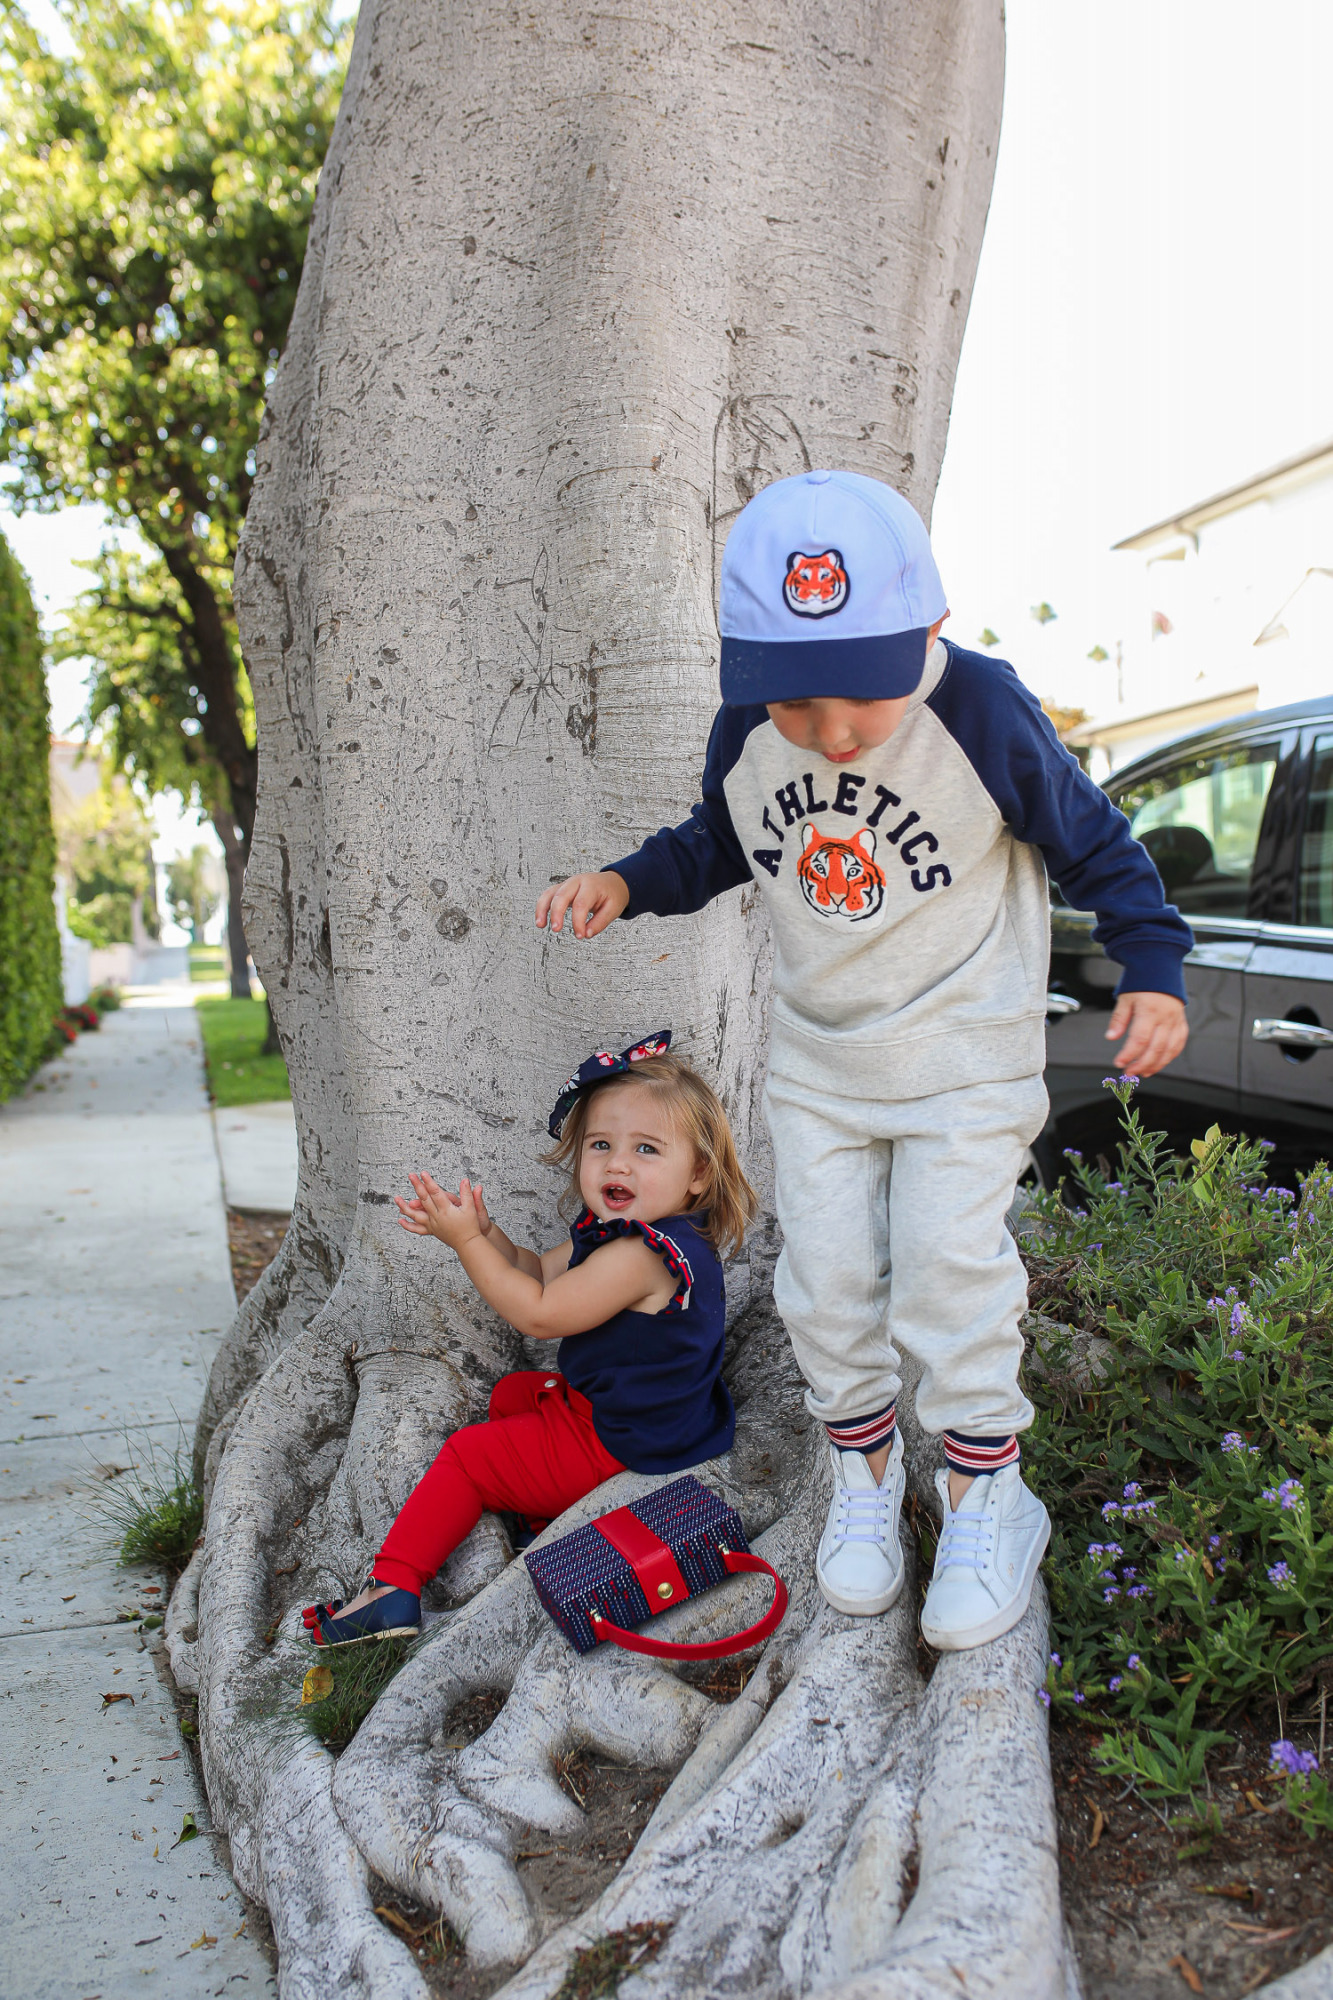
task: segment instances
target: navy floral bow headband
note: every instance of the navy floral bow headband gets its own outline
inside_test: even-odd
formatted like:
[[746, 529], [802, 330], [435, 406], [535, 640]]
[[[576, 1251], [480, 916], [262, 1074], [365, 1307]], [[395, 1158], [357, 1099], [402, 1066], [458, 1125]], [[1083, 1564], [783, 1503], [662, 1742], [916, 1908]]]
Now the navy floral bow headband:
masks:
[[665, 1054], [668, 1050], [672, 1039], [670, 1030], [662, 1030], [636, 1043], [618, 1055], [600, 1049], [582, 1063], [577, 1071], [562, 1088], [548, 1122], [550, 1136], [558, 1141], [565, 1120], [578, 1098], [591, 1088], [615, 1075], [628, 1072], [636, 1063]]

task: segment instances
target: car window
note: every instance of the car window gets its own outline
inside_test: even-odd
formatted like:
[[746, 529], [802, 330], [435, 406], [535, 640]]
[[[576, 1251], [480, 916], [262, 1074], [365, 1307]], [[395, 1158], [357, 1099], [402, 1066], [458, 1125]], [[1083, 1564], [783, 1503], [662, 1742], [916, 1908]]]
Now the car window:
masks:
[[1187, 914], [1245, 917], [1248, 913], [1250, 882], [1265, 804], [1277, 762], [1277, 746], [1269, 742], [1193, 758], [1120, 791], [1116, 801], [1157, 866], [1169, 900]]
[[1311, 783], [1299, 861], [1297, 910], [1299, 922], [1333, 929], [1333, 735], [1321, 735], [1315, 741], [1312, 758]]

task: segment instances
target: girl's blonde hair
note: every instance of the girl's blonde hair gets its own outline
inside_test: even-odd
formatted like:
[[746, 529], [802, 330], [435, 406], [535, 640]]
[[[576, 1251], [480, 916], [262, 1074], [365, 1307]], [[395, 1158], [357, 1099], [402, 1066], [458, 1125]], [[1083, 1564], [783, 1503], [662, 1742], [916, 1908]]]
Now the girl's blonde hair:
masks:
[[679, 1055], [670, 1052], [646, 1059], [584, 1092], [569, 1111], [557, 1143], [543, 1158], [545, 1163], [565, 1167], [571, 1177], [558, 1205], [563, 1216], [575, 1213], [583, 1204], [578, 1172], [590, 1104], [602, 1092], [627, 1083], [644, 1083], [669, 1112], [676, 1130], [688, 1141], [707, 1172], [705, 1186], [692, 1202], [700, 1232], [723, 1257], [740, 1251], [746, 1228], [757, 1212], [758, 1200], [741, 1167], [725, 1109], [708, 1083]]

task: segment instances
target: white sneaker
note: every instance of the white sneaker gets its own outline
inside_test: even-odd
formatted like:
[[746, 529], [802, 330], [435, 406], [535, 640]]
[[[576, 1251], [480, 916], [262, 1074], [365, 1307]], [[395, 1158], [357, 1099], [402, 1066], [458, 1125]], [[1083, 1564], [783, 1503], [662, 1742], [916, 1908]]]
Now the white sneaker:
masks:
[[835, 1485], [826, 1525], [817, 1553], [817, 1579], [823, 1596], [832, 1607], [846, 1614], [868, 1616], [886, 1611], [900, 1595], [904, 1580], [904, 1562], [898, 1530], [904, 1490], [903, 1451], [900, 1437], [895, 1436], [882, 1482], [877, 1484], [864, 1454], [857, 1451], [842, 1452], [830, 1443]]
[[956, 1511], [950, 1507], [947, 1469], [936, 1473], [936, 1486], [942, 1502], [943, 1521], [932, 1578], [921, 1614], [921, 1634], [936, 1651], [966, 1650], [990, 1642], [1016, 1625], [1027, 1609], [1039, 1565], [1050, 1537], [1050, 1520], [1044, 1505], [1023, 1483], [1017, 1461], [994, 1473], [975, 1478]]

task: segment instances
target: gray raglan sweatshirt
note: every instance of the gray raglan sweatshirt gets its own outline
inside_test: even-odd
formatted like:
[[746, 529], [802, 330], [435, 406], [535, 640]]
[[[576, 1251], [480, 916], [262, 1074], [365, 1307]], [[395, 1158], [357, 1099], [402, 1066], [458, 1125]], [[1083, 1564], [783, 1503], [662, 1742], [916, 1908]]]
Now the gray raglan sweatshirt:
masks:
[[613, 867], [630, 885], [626, 916], [682, 914], [753, 878], [765, 893], [775, 937], [773, 1059], [782, 1069], [834, 1094], [899, 1099], [1033, 1074], [1043, 1067], [1049, 937], [1047, 870], [1073, 905], [1097, 911], [1095, 938], [1123, 968], [1122, 988], [1184, 995], [1181, 962], [1193, 939], [1124, 817], [1063, 748], [1037, 702], [1008, 664], [937, 641], [900, 726], [884, 745], [840, 766], [785, 742], [762, 707], [722, 707], [710, 735], [700, 802], [682, 826], [662, 830]]

